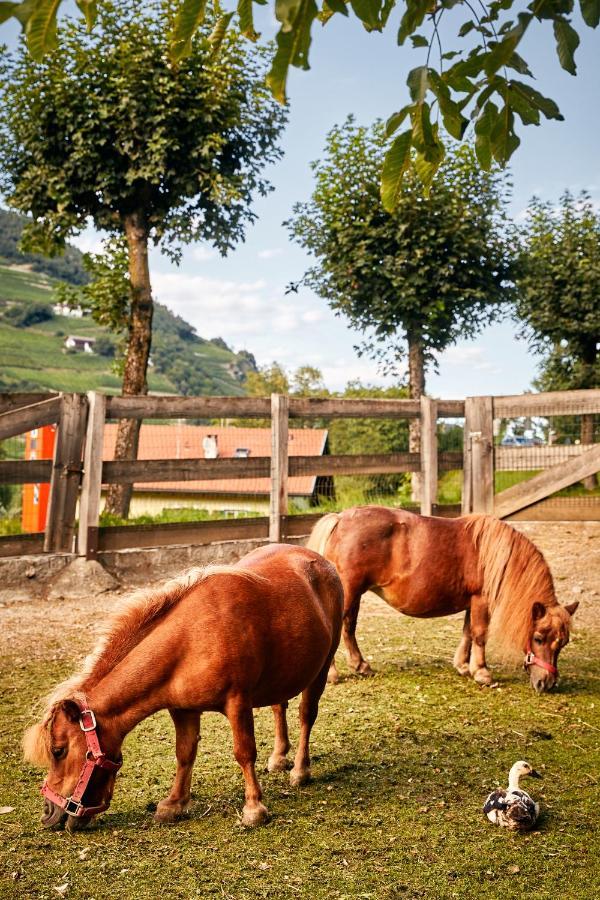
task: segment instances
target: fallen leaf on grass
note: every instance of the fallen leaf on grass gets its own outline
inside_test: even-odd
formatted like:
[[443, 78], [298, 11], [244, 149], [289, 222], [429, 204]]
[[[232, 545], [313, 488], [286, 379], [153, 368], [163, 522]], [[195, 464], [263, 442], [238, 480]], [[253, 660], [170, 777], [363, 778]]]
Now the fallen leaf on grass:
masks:
[[512, 865], [508, 867], [508, 870], [509, 874], [518, 874], [520, 871], [520, 867], [516, 865]]
[[14, 807], [8, 806], [4, 806], [0, 807], [0, 815], [2, 815], [10, 813], [14, 811]]
[[53, 889], [57, 893], [62, 896], [65, 896], [69, 888], [69, 884], [70, 883], [66, 882], [65, 883], [59, 886], [54, 886]]

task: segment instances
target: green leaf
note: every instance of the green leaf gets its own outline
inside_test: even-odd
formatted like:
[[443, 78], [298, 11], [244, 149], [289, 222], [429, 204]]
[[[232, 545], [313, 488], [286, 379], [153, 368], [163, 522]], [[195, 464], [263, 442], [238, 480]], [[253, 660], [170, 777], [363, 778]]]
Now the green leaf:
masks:
[[576, 66], [574, 58], [574, 53], [580, 42], [579, 36], [566, 19], [559, 18], [555, 20], [553, 25], [557, 48], [557, 52], [561, 66], [572, 75], [576, 75]]
[[395, 139], [386, 154], [383, 165], [381, 183], [381, 200], [386, 211], [392, 212], [397, 204], [401, 189], [403, 176], [410, 162], [411, 150], [412, 132], [408, 129]]
[[411, 40], [414, 48], [423, 47], [429, 47], [429, 42], [425, 36], [421, 35], [412, 35]]
[[338, 13], [346, 17], [349, 15], [346, 3], [342, 0], [324, 0], [323, 8], [327, 8], [333, 13]]
[[177, 62], [191, 53], [191, 43], [193, 36], [204, 20], [207, 0], [182, 0], [177, 12], [172, 32], [170, 38], [170, 53], [172, 61]]
[[600, 0], [580, 0], [580, 6], [582, 17], [585, 23], [592, 28], [596, 28], [600, 21]]
[[77, 0], [77, 6], [83, 14], [85, 18], [88, 31], [91, 31], [95, 23], [97, 15], [97, 4], [96, 0]]
[[422, 184], [423, 184], [425, 196], [429, 195], [432, 182], [439, 167], [438, 164], [427, 161], [421, 154], [417, 153], [413, 165], [416, 172]]
[[253, 0], [239, 0], [238, 5], [239, 28], [241, 33], [247, 38], [253, 42], [257, 40], [261, 35], [255, 31], [253, 17]]
[[400, 46], [404, 43], [407, 37], [415, 32], [417, 28], [421, 25], [428, 11], [432, 7], [431, 0], [406, 0], [406, 4], [407, 8], [401, 20], [397, 38], [397, 42]]
[[0, 2], [0, 24], [6, 21], [10, 18], [16, 15], [16, 11], [21, 4], [16, 2]]
[[318, 13], [318, 9], [314, 0], [301, 0], [296, 16], [289, 31], [280, 30], [276, 37], [277, 49], [271, 68], [266, 80], [269, 87], [274, 97], [282, 103], [286, 100], [285, 91], [288, 71], [290, 65], [305, 69], [309, 69], [308, 54], [311, 41], [311, 30], [312, 24]]
[[535, 108], [536, 108], [548, 119], [554, 119], [562, 122], [564, 119], [556, 103], [552, 100], [543, 96], [543, 95], [528, 84], [513, 80], [510, 83], [512, 89], [525, 96]]
[[481, 114], [475, 122], [475, 150], [478, 161], [481, 166], [485, 171], [490, 171], [492, 160], [491, 133], [495, 127], [498, 117], [498, 109], [492, 101], [488, 101], [485, 105]]
[[380, 7], [381, 5], [380, 0], [350, 0], [350, 4], [355, 14], [364, 25], [368, 31], [376, 30], [381, 32]]
[[518, 53], [514, 52], [508, 61], [506, 65], [523, 75], [533, 77], [533, 75], [529, 68], [528, 64], [526, 62]]
[[520, 140], [514, 131], [514, 114], [508, 105], [505, 105], [499, 113], [490, 135], [490, 139], [493, 156], [501, 166], [505, 166], [511, 156], [520, 144]]
[[510, 31], [506, 33], [502, 40], [494, 45], [493, 48], [485, 53], [485, 60], [484, 67], [487, 74], [492, 75], [496, 73], [498, 69], [507, 64], [513, 55], [524, 33], [532, 18], [532, 15], [528, 13], [519, 13], [518, 22]]
[[507, 97], [507, 102], [510, 106], [519, 116], [525, 125], [533, 124], [538, 126], [540, 122], [540, 116], [539, 109], [533, 105], [529, 98], [524, 97], [522, 93], [515, 91], [509, 82]]
[[411, 98], [414, 102], [422, 103], [427, 93], [428, 85], [428, 66], [419, 66], [410, 71], [407, 79], [407, 83], [410, 92]]
[[450, 91], [447, 85], [435, 70], [429, 69], [429, 84], [438, 101], [442, 115], [445, 128], [453, 138], [461, 140], [469, 123], [467, 119], [462, 115], [459, 105], [451, 98]]
[[459, 30], [458, 35], [461, 38], [466, 36], [469, 32], [475, 28], [475, 23], [472, 19], [463, 24]]
[[389, 117], [386, 123], [385, 130], [386, 137], [390, 137], [400, 126], [408, 114], [414, 108], [412, 104], [408, 104], [400, 110]]
[[211, 47], [211, 55], [213, 58], [217, 55], [222, 44], [229, 25], [234, 14], [232, 11], [223, 15], [218, 18], [208, 39]]
[[61, 0], [39, 0], [29, 17], [25, 28], [27, 44], [30, 53], [34, 60], [41, 61], [45, 53], [56, 48], [57, 44], [57, 13]]
[[282, 30], [286, 33], [292, 29], [294, 20], [297, 16], [301, 0], [275, 0], [275, 16], [282, 26]]

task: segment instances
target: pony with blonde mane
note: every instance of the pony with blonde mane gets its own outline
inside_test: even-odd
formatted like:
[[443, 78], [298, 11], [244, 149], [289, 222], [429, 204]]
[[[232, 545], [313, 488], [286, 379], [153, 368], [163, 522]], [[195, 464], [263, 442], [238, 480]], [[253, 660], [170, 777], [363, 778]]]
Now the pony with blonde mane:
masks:
[[290, 778], [292, 785], [303, 785], [310, 777], [309, 739], [328, 672], [340, 639], [343, 599], [342, 588], [334, 567], [312, 551], [286, 545], [271, 545], [248, 554], [236, 565], [193, 569], [155, 590], [142, 590], [120, 602], [105, 623], [100, 639], [78, 673], [57, 686], [46, 700], [43, 718], [26, 732], [23, 743], [26, 760], [49, 770], [43, 789], [45, 808], [42, 823], [50, 827], [64, 823], [70, 831], [85, 823], [111, 803], [124, 737], [141, 721], [161, 709], [168, 709], [175, 726], [177, 770], [170, 794], [158, 804], [155, 818], [161, 822], [172, 821], [189, 810], [192, 772], [197, 750], [201, 714], [206, 711], [222, 712], [231, 724], [235, 757], [242, 770], [246, 786], [242, 823], [250, 827], [266, 821], [267, 815], [255, 769], [256, 753], [253, 725], [253, 707], [272, 706], [275, 722], [275, 744], [267, 766], [270, 772], [286, 769], [289, 746], [286, 717], [287, 700], [300, 693], [300, 740]]
[[[504, 522], [490, 516], [473, 515], [452, 519], [424, 517], [400, 509], [366, 506], [324, 516], [314, 528], [307, 545], [335, 564], [344, 588], [344, 615], [343, 632], [349, 664], [359, 675], [373, 674], [358, 646], [355, 635], [361, 595], [371, 589], [402, 614], [418, 617], [437, 617], [466, 610], [462, 638], [453, 660], [460, 675], [471, 675], [478, 684], [487, 685], [492, 681], [484, 653], [490, 627], [503, 654], [523, 652], [532, 687], [539, 692], [553, 687], [558, 677], [557, 659], [560, 651], [569, 640], [570, 621], [579, 603], [562, 606], [557, 603], [552, 576], [542, 554], [528, 538]], [[330, 682], [339, 680], [334, 662], [329, 675]]]

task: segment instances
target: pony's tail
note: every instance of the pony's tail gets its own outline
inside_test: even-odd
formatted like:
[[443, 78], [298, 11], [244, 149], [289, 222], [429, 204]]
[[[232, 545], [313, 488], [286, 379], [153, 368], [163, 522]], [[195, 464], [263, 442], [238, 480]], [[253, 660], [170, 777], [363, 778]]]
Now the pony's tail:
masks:
[[330, 513], [321, 518], [314, 527], [310, 535], [306, 547], [324, 556], [329, 538], [337, 525], [340, 517], [338, 513]]

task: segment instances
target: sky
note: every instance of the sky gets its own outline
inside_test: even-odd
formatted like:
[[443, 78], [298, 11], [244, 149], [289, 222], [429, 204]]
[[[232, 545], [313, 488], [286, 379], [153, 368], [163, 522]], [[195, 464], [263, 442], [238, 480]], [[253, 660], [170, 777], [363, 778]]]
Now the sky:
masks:
[[[300, 278], [311, 262], [304, 251], [290, 241], [283, 223], [290, 215], [294, 202], [308, 200], [313, 185], [309, 163], [322, 153], [327, 132], [351, 112], [362, 125], [387, 116], [407, 103], [406, 75], [411, 68], [424, 62], [423, 51], [396, 45], [394, 27], [382, 34], [366, 33], [355, 19], [336, 16], [323, 28], [315, 27], [310, 72], [292, 70], [288, 83], [289, 122], [282, 140], [284, 158], [267, 172], [275, 190], [255, 205], [259, 220], [248, 229], [245, 243], [223, 259], [208, 244], [185, 247], [179, 268], [155, 250], [150, 258], [154, 297], [193, 324], [203, 338], [221, 337], [233, 348], [251, 350], [260, 366], [276, 360], [290, 371], [305, 363], [319, 368], [329, 389], [341, 390], [350, 379], [372, 384], [389, 384], [375, 364], [354, 350], [362, 337], [331, 312], [326, 302], [307, 289], [285, 296], [285, 285]], [[536, 87], [557, 102], [566, 120], [519, 128], [521, 145], [510, 163], [514, 185], [510, 211], [520, 221], [532, 195], [555, 202], [566, 188], [576, 192], [587, 188], [595, 202], [600, 202], [600, 157], [598, 153], [597, 91], [600, 84], [600, 35], [585, 26], [575, 14], [575, 26], [583, 39], [576, 55], [578, 73], [575, 78], [559, 67], [550, 23], [535, 24], [521, 50], [536, 78]], [[427, 392], [434, 397], [455, 398], [471, 395], [519, 393], [530, 388], [539, 360], [517, 336], [515, 324], [506, 322], [485, 329], [476, 339], [457, 343], [440, 356], [438, 373], [428, 373]], [[276, 24], [269, 7], [264, 9], [258, 27], [265, 39], [274, 35]], [[73, 242], [83, 249], [98, 249], [99, 237], [89, 230]], [[452, 32], [447, 35], [448, 49], [454, 48]]]

